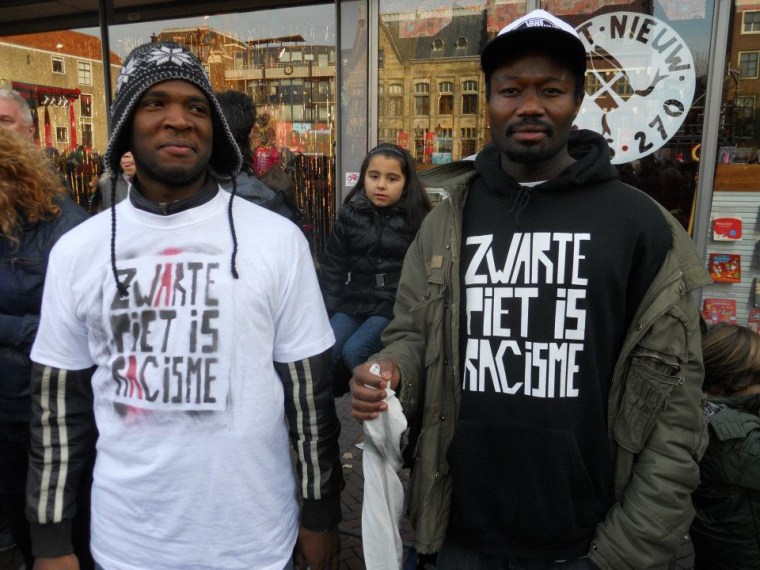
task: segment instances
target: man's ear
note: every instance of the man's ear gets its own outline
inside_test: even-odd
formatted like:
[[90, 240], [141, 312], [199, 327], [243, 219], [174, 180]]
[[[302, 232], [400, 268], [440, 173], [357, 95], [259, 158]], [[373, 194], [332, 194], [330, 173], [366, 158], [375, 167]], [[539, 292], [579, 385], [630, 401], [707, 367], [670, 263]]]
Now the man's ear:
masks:
[[575, 99], [575, 107], [574, 118], [576, 117], [580, 110], [584, 97], [582, 96]]

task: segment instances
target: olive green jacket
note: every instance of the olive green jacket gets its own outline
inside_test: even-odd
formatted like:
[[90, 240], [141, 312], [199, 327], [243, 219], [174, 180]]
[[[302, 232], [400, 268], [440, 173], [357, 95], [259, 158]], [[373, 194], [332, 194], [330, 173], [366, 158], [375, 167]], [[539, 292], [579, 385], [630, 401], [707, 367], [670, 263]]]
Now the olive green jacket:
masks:
[[[663, 210], [673, 232], [673, 245], [634, 316], [615, 369], [608, 405], [608, 428], [614, 462], [614, 486], [616, 502], [597, 529], [590, 548], [590, 557], [597, 566], [607, 569], [648, 568], [673, 556], [689, 529], [694, 514], [690, 496], [699, 483], [698, 461], [707, 445], [706, 424], [701, 411], [703, 372], [699, 313], [690, 300], [690, 292], [712, 282], [691, 241], [678, 222]], [[401, 381], [397, 391], [408, 419], [420, 418], [422, 429], [415, 452], [416, 462], [411, 481], [410, 517], [415, 530], [415, 546], [420, 553], [437, 552], [445, 537], [450, 513], [452, 483], [446, 453], [455, 431], [460, 399], [459, 372], [460, 253], [462, 213], [469, 184], [477, 175], [472, 167], [452, 165], [440, 169], [438, 177], [425, 180], [428, 187], [445, 186], [448, 196], [427, 216], [405, 259], [397, 295], [393, 320], [382, 335], [386, 348], [374, 358], [393, 358], [400, 369]]]

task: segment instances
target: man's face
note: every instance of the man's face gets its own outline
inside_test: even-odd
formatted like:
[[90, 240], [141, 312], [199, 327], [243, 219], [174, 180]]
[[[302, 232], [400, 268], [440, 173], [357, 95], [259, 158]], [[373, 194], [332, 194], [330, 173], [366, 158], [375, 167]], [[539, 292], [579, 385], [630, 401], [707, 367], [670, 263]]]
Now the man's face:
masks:
[[202, 187], [213, 146], [213, 131], [211, 105], [205, 94], [193, 84], [178, 79], [155, 84], [144, 93], [137, 105], [133, 120], [131, 148], [139, 175], [140, 187], [148, 199], [159, 201], [168, 201], [186, 198], [192, 195]]
[[26, 122], [19, 106], [14, 100], [4, 98], [0, 100], [0, 128], [16, 131], [23, 136], [32, 139], [34, 132], [34, 125]]
[[574, 95], [575, 80], [571, 72], [546, 55], [529, 53], [506, 63], [495, 69], [491, 75], [491, 88], [488, 108], [492, 139], [507, 161], [525, 167], [549, 170], [567, 158], [566, 148], [573, 122], [582, 102]]

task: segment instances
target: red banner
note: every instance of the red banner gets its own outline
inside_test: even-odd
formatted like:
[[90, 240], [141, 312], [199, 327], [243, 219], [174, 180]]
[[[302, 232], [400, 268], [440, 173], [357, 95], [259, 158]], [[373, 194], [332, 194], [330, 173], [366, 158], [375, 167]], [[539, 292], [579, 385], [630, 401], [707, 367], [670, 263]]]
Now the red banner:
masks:
[[71, 100], [69, 106], [69, 114], [70, 132], [71, 148], [74, 149], [77, 147], [77, 137], [75, 116], [73, 100]]
[[425, 142], [423, 162], [425, 164], [430, 164], [432, 160], [432, 155], [434, 151], [435, 144], [436, 138], [436, 133], [433, 131], [427, 131], [425, 134]]
[[52, 148], [51, 127], [49, 111], [47, 105], [44, 108], [44, 124], [45, 140], [45, 144], [46, 148]]
[[409, 146], [409, 133], [402, 130], [397, 133], [397, 139], [396, 144], [401, 147], [408, 150]]

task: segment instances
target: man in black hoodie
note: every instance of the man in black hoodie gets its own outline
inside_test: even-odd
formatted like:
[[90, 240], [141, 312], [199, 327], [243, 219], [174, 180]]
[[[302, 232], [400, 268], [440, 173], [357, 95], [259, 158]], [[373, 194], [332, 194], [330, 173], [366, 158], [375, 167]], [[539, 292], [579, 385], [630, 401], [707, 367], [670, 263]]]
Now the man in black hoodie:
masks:
[[382, 337], [387, 348], [370, 360], [380, 364], [380, 377], [369, 374], [370, 362], [353, 370], [353, 416], [370, 421], [386, 410], [386, 389], [396, 390], [408, 419], [423, 421], [412, 476], [410, 514], [415, 530], [415, 548], [422, 553], [438, 552], [438, 569], [524, 568], [528, 569], [641, 568], [658, 565], [673, 555], [694, 517], [689, 497], [698, 482], [697, 461], [704, 449], [704, 421], [700, 413], [702, 371], [698, 312], [688, 299], [689, 292], [710, 282], [703, 265], [684, 230], [648, 196], [618, 181], [605, 140], [594, 132], [572, 129], [584, 95], [585, 49], [572, 26], [539, 9], [505, 27], [482, 51], [492, 142], [477, 155], [474, 166], [453, 165], [425, 180], [428, 186], [445, 186], [449, 197], [428, 216], [405, 260], [392, 322]]

